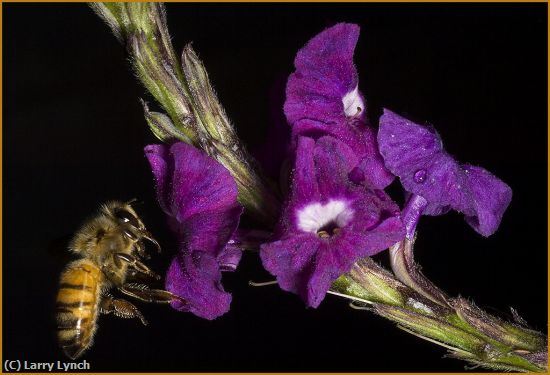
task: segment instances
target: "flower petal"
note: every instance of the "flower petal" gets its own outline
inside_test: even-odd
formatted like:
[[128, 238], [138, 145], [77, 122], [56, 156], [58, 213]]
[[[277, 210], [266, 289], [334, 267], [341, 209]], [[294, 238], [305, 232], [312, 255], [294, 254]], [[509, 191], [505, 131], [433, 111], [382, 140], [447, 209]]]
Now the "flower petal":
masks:
[[292, 177], [294, 182], [292, 186], [292, 194], [297, 200], [312, 199], [320, 199], [319, 190], [317, 182], [315, 166], [313, 155], [315, 147], [315, 142], [312, 138], [302, 137], [298, 141], [298, 145], [296, 151], [295, 165], [294, 172]]
[[[293, 193], [284, 210], [281, 220], [280, 240], [261, 245], [261, 256], [265, 268], [276, 276], [281, 288], [299, 294], [309, 306], [316, 307], [320, 304], [331, 284], [338, 276], [350, 270], [352, 265], [358, 258], [374, 254], [401, 240], [406, 233], [400, 219], [399, 207], [382, 190], [373, 190], [357, 185], [348, 179], [348, 175], [358, 162], [357, 156], [349, 146], [335, 138], [324, 136], [315, 141], [304, 136], [298, 139], [296, 170], [293, 182]], [[328, 238], [319, 238], [318, 231], [326, 225], [336, 225], [340, 231], [330, 233]]]
[[[180, 224], [198, 212], [219, 212], [235, 206], [238, 191], [235, 183], [229, 171], [222, 165], [201, 151], [186, 143], [180, 142], [171, 145], [167, 153], [166, 146], [155, 145], [147, 146], [145, 151], [157, 179], [157, 192], [159, 196], [159, 201], [163, 202], [167, 209], [166, 213], [177, 218]], [[165, 177], [169, 173], [169, 180]]]
[[[298, 53], [295, 60], [296, 72], [290, 76], [287, 86], [287, 99], [284, 108], [289, 123], [293, 124], [298, 120], [308, 118], [327, 123], [344, 120], [346, 116], [346, 106], [350, 108], [350, 103], [363, 102], [359, 92], [352, 98], [358, 83], [356, 70], [353, 61], [353, 54], [359, 35], [359, 26], [352, 24], [340, 23], [322, 32], [310, 40]], [[366, 112], [361, 107], [361, 113]], [[346, 94], [349, 94], [345, 102]]]
[[229, 311], [231, 299], [231, 295], [223, 290], [221, 283], [221, 273], [218, 262], [214, 257], [209, 254], [198, 252], [183, 252], [177, 255], [173, 260], [168, 270], [166, 278], [166, 289], [188, 301], [188, 304], [177, 301], [171, 303], [172, 307], [180, 311], [189, 311], [198, 316], [210, 320], [214, 319]]
[[460, 164], [444, 151], [440, 137], [435, 130], [412, 122], [386, 109], [380, 120], [378, 139], [380, 150], [388, 169], [399, 177], [405, 190], [423, 197], [429, 202], [424, 213], [430, 215], [439, 215], [448, 211], [449, 207], [465, 214], [468, 223], [482, 235], [489, 236], [497, 229], [503, 214], [511, 200], [511, 189], [506, 184], [484, 169]]
[[362, 250], [361, 256], [369, 256], [387, 248], [397, 242], [403, 239], [405, 233], [403, 224], [400, 218], [400, 210], [398, 205], [382, 190], [359, 190], [356, 195], [352, 208], [356, 213], [348, 228], [346, 228], [346, 232], [357, 233], [363, 243], [359, 246]]
[[157, 182], [157, 195], [162, 208], [168, 216], [170, 227], [176, 234], [180, 242], [180, 253], [174, 258], [167, 275], [166, 286], [168, 290], [184, 298], [189, 303], [173, 302], [171, 306], [182, 311], [189, 311], [207, 319], [213, 319], [228, 311], [231, 297], [221, 286], [221, 270], [235, 270], [241, 255], [240, 249], [226, 245], [237, 228], [243, 210], [237, 201], [237, 187], [231, 175], [221, 164], [195, 148], [184, 143], [176, 143], [169, 147], [160, 145], [148, 145], [145, 150]]
[[282, 289], [288, 291], [298, 294], [307, 302], [309, 301], [307, 285], [314, 263], [315, 255], [319, 248], [320, 244], [316, 235], [307, 233], [299, 235], [291, 236], [281, 240], [261, 245], [260, 255], [265, 269], [277, 277], [277, 281]]
[[357, 158], [352, 150], [345, 144], [334, 138], [326, 136], [316, 141], [307, 137], [299, 137], [292, 185], [291, 199], [285, 209], [286, 214], [282, 214], [280, 225], [282, 232], [288, 232], [296, 230], [296, 217], [294, 213], [312, 202], [324, 202], [328, 199], [344, 197], [347, 190], [353, 184], [348, 178], [349, 173], [357, 163]]
[[313, 156], [314, 160], [317, 181], [320, 194], [325, 197], [343, 196], [352, 183], [348, 177], [349, 173], [353, 170], [358, 163], [358, 158], [351, 148], [344, 143], [333, 137], [326, 136], [319, 139], [316, 143]]
[[485, 236], [489, 236], [497, 230], [503, 215], [511, 200], [512, 196], [512, 190], [505, 184], [493, 175], [484, 169], [479, 167], [464, 165], [463, 169], [468, 172], [471, 191], [476, 198], [474, 202], [475, 207], [473, 216], [465, 212], [465, 219], [476, 231]]
[[291, 125], [293, 145], [297, 146], [297, 140], [301, 135], [316, 139], [328, 135], [335, 137], [349, 145], [361, 160], [352, 176], [354, 182], [363, 184], [369, 188], [382, 189], [390, 184], [394, 177], [385, 167], [378, 150], [376, 138], [373, 131], [365, 122], [366, 106], [363, 96], [358, 88], [358, 77], [353, 61], [354, 50], [359, 36], [359, 26], [352, 24], [340, 23], [322, 32], [313, 38], [299, 51], [295, 60], [296, 71], [289, 77], [286, 92], [287, 96], [284, 108], [287, 119]]
[[264, 267], [275, 276], [282, 289], [295, 293], [301, 296], [308, 306], [318, 307], [333, 281], [337, 279], [340, 275], [350, 270], [354, 262], [359, 258], [376, 254], [404, 238], [405, 232], [403, 225], [399, 217], [399, 207], [388, 198], [383, 201], [379, 195], [371, 191], [361, 191], [357, 194], [365, 194], [353, 204], [356, 210], [351, 225], [341, 229], [339, 234], [330, 239], [321, 239], [313, 233], [290, 233], [281, 240], [261, 245], [260, 253]]
[[174, 166], [170, 157], [169, 156], [169, 147], [161, 144], [153, 144], [145, 147], [144, 151], [149, 162], [156, 181], [156, 185], [157, 197], [163, 211], [168, 212], [170, 211], [169, 197], [170, 195], [170, 177], [173, 173]]
[[215, 256], [220, 256], [219, 252], [223, 251], [231, 236], [236, 230], [238, 226], [240, 216], [244, 209], [235, 201], [234, 204], [223, 210], [211, 211], [197, 213], [187, 219], [185, 222], [181, 223], [181, 232], [186, 243], [187, 249], [191, 251], [199, 250], [208, 252]]

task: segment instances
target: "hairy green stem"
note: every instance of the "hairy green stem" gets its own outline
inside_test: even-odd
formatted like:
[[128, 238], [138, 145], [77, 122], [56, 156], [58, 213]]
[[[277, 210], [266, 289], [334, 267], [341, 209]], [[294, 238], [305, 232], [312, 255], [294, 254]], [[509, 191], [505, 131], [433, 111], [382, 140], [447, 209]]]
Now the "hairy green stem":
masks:
[[273, 226], [278, 215], [280, 204], [272, 184], [263, 175], [242, 144], [217, 97], [211, 84], [204, 66], [190, 45], [185, 46], [180, 61], [173, 49], [168, 31], [163, 3], [91, 3], [90, 5], [95, 11], [110, 27], [119, 41], [125, 44], [137, 77], [166, 112], [167, 115], [151, 111], [143, 101], [146, 120], [154, 134], [163, 142], [170, 143], [181, 141], [191, 144], [203, 150], [227, 168], [236, 181], [239, 191], [239, 200], [249, 214], [269, 227]]
[[349, 273], [343, 275], [333, 284], [331, 292], [351, 300], [354, 307], [364, 308], [394, 322], [405, 331], [449, 349], [449, 356], [467, 361], [476, 366], [499, 370], [530, 372], [547, 372], [547, 339], [545, 335], [527, 327], [524, 321], [518, 318], [516, 323], [506, 322], [483, 311], [472, 303], [460, 297], [453, 299], [446, 299], [447, 306], [438, 303], [399, 281], [394, 275], [378, 265], [369, 257], [357, 262]]

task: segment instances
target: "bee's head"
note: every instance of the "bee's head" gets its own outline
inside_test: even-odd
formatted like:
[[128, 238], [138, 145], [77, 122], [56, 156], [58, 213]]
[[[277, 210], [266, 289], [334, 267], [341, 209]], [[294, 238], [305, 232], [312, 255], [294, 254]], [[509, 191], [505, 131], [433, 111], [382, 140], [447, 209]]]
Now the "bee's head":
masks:
[[119, 223], [122, 224], [133, 227], [136, 229], [141, 231], [145, 229], [143, 222], [139, 218], [137, 214], [131, 206], [132, 201], [124, 203], [116, 201], [106, 203], [103, 209], [105, 213], [110, 216]]

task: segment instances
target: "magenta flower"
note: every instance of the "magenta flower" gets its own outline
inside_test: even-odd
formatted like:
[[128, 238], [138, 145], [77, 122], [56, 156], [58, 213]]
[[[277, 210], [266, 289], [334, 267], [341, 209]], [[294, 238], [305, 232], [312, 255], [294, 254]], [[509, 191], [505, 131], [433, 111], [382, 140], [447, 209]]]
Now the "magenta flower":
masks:
[[297, 142], [296, 157], [291, 196], [284, 210], [279, 226], [277, 240], [261, 245], [261, 257], [265, 268], [277, 277], [277, 281], [282, 289], [299, 294], [309, 306], [317, 307], [323, 299], [332, 282], [343, 273], [347, 272], [358, 258], [376, 254], [404, 238], [404, 230], [399, 215], [399, 207], [381, 190], [372, 190], [356, 184], [349, 180], [348, 175], [356, 166], [359, 161], [357, 155], [349, 146], [333, 137], [325, 136], [316, 140], [306, 137], [300, 137]]
[[228, 311], [232, 296], [224, 290], [221, 284], [221, 271], [234, 270], [240, 260], [241, 252], [238, 248], [228, 243], [239, 223], [239, 219], [243, 209], [237, 202], [237, 187], [231, 175], [221, 164], [195, 148], [184, 143], [176, 143], [169, 147], [162, 145], [149, 145], [144, 149], [155, 177], [158, 199], [163, 210], [168, 216], [171, 229], [175, 232], [179, 242], [179, 252], [170, 265], [166, 279], [166, 289], [190, 302], [187, 304], [177, 301], [171, 303], [174, 308], [181, 311], [189, 311], [198, 316], [212, 320]]
[[[509, 186], [483, 168], [459, 163], [443, 149], [441, 138], [434, 129], [417, 124], [386, 109], [380, 120], [378, 139], [380, 150], [388, 169], [397, 176], [399, 176], [404, 189], [414, 195], [406, 216], [415, 217], [415, 212], [421, 210], [426, 215], [440, 215], [452, 209], [463, 213], [468, 224], [484, 236], [489, 236], [497, 230], [503, 215], [511, 200], [512, 192]], [[416, 195], [424, 199], [415, 198]]]
[[365, 123], [366, 105], [358, 86], [358, 74], [353, 62], [353, 54], [359, 35], [359, 26], [352, 24], [340, 23], [322, 32], [309, 41], [298, 53], [295, 60], [296, 70], [288, 79], [284, 109], [288, 121], [292, 127], [292, 139], [295, 144], [299, 136], [307, 136], [315, 139], [327, 135], [335, 137], [348, 145], [359, 156], [359, 162], [349, 177], [354, 181], [376, 189], [382, 189], [391, 183], [394, 176], [386, 170], [382, 159], [377, 149], [375, 132]]

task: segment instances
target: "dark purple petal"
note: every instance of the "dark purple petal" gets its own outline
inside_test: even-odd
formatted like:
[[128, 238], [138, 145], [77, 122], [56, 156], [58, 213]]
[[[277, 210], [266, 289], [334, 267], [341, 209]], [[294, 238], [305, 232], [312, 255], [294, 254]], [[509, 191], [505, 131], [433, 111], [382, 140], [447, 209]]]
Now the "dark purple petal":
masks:
[[324, 30], [309, 41], [306, 46], [298, 52], [295, 61], [296, 68], [306, 76], [318, 77], [322, 79], [328, 78], [330, 80], [344, 84], [352, 84], [355, 74], [350, 68], [350, 64], [353, 68], [353, 54], [359, 35], [360, 29], [358, 25], [346, 23], [340, 23]]
[[204, 153], [187, 144], [180, 142], [169, 147], [161, 145], [150, 145], [145, 148], [146, 155], [150, 163], [156, 179], [158, 200], [166, 214], [177, 222], [178, 227], [173, 229], [183, 235], [189, 250], [208, 250], [217, 256], [217, 252], [222, 249], [238, 226], [242, 208], [237, 201], [237, 186], [227, 169]]
[[369, 236], [376, 234], [381, 241], [369, 241], [362, 246], [369, 252], [382, 250], [396, 242], [394, 238], [402, 239], [404, 236], [404, 227], [400, 218], [400, 208], [383, 190], [356, 189], [354, 192], [354, 200], [351, 207], [356, 213], [353, 219], [348, 226], [348, 230], [354, 233], [358, 233], [362, 236], [368, 234]]
[[386, 109], [380, 120], [380, 127], [378, 137], [379, 147], [387, 168], [401, 179], [401, 183], [407, 191], [425, 198], [429, 202], [424, 213], [430, 215], [439, 215], [446, 212], [451, 208], [465, 214], [467, 222], [482, 235], [489, 236], [497, 229], [503, 214], [511, 200], [512, 191], [506, 184], [484, 169], [460, 164], [444, 151], [440, 137], [432, 128], [416, 124]]
[[188, 249], [192, 251], [198, 250], [210, 252], [213, 256], [219, 256], [232, 235], [238, 227], [240, 216], [243, 210], [235, 200], [234, 205], [227, 207], [223, 210], [211, 211], [197, 213], [190, 217], [183, 223], [181, 232], [186, 243]]
[[292, 146], [297, 147], [297, 140], [301, 135], [316, 139], [327, 135], [335, 137], [347, 144], [356, 154], [360, 162], [351, 176], [353, 181], [375, 189], [383, 189], [393, 181], [394, 176], [386, 169], [379, 153], [374, 132], [365, 122], [365, 100], [358, 88], [357, 72], [353, 62], [353, 55], [359, 34], [358, 25], [341, 23], [323, 31], [312, 39], [299, 51], [295, 60], [296, 72], [290, 75], [287, 85], [287, 96], [284, 108], [287, 119], [292, 127]]
[[342, 274], [350, 270], [352, 263], [345, 267], [340, 258], [351, 258], [347, 252], [354, 251], [344, 240], [339, 239], [337, 244], [321, 243], [314, 259], [311, 264], [311, 269], [306, 286], [307, 297], [306, 302], [310, 307], [318, 307], [324, 298], [332, 283], [335, 280]]
[[[293, 181], [292, 196], [286, 206], [281, 219], [279, 240], [261, 245], [261, 256], [265, 268], [275, 276], [282, 289], [299, 294], [309, 306], [317, 307], [323, 299], [332, 282], [343, 273], [347, 272], [358, 258], [375, 254], [401, 240], [406, 233], [399, 217], [400, 213], [399, 207], [381, 190], [372, 190], [356, 184], [349, 180], [348, 176], [358, 163], [357, 157], [350, 147], [335, 138], [326, 136], [316, 140], [301, 136], [298, 141], [295, 173]], [[328, 238], [321, 238], [317, 233], [327, 225], [334, 225], [339, 229], [339, 233], [334, 233]]]
[[[316, 177], [320, 194], [324, 197], [335, 197], [344, 195], [353, 183], [349, 180], [348, 176], [358, 163], [357, 156], [350, 147], [336, 139], [331, 137], [326, 136], [319, 139], [316, 144], [313, 156], [314, 160]], [[300, 180], [295, 183], [299, 184]]]
[[157, 198], [161, 207], [165, 213], [169, 213], [171, 209], [170, 210], [169, 198], [171, 194], [170, 189], [170, 178], [173, 174], [174, 166], [172, 159], [169, 155], [169, 147], [161, 144], [147, 145], [144, 150], [150, 164], [154, 177], [155, 175], [156, 184]]
[[292, 186], [292, 195], [298, 199], [320, 199], [320, 195], [317, 180], [314, 160], [312, 157], [315, 147], [315, 140], [305, 137], [301, 137], [298, 141], [298, 146], [296, 152], [295, 166], [292, 178], [295, 182]]
[[[317, 239], [321, 243], [310, 267], [311, 272], [307, 281], [307, 302], [309, 306], [316, 307], [320, 304], [331, 285], [340, 275], [350, 271], [354, 263], [360, 258], [373, 255], [388, 248], [403, 238], [405, 234], [402, 222], [399, 218], [399, 207], [390, 200], [385, 205], [375, 196], [367, 196], [373, 192], [368, 192], [365, 197], [358, 199], [354, 205], [356, 215], [348, 226], [344, 227], [339, 234], [329, 240]], [[386, 210], [382, 210], [379, 205], [386, 206]], [[371, 206], [364, 206], [370, 202]]]
[[194, 147], [180, 141], [168, 147], [159, 145], [150, 145], [145, 148], [146, 155], [150, 162], [157, 181], [157, 191], [159, 200], [166, 209], [166, 213], [174, 217], [182, 223], [196, 213], [222, 211], [230, 207], [234, 207], [238, 193], [236, 185], [231, 175], [224, 166], [219, 163]]
[[384, 161], [379, 152], [375, 131], [370, 127], [365, 125], [361, 127], [361, 136], [357, 138], [360, 140], [362, 147], [352, 145], [351, 141], [344, 141], [355, 150], [361, 150], [358, 154], [360, 158], [360, 162], [351, 173], [350, 178], [354, 183], [361, 184], [372, 189], [383, 189], [392, 183], [394, 176], [385, 166]]
[[333, 281], [342, 274], [349, 271], [355, 261], [359, 258], [376, 254], [403, 239], [405, 232], [399, 216], [399, 207], [389, 199], [383, 202], [375, 192], [362, 190], [357, 192], [357, 200], [353, 205], [355, 212], [354, 218], [349, 225], [341, 229], [340, 233], [329, 239], [321, 239], [315, 234], [296, 231], [290, 233], [281, 240], [262, 245], [260, 254], [265, 268], [275, 276], [282, 289], [293, 292], [301, 296], [309, 307], [317, 307], [323, 299]]
[[469, 176], [469, 185], [473, 195], [476, 197], [474, 203], [474, 212], [471, 214], [465, 212], [465, 219], [476, 231], [485, 236], [489, 236], [497, 230], [503, 215], [511, 200], [512, 196], [512, 192], [509, 186], [505, 184], [489, 172], [482, 168], [468, 165], [463, 165], [463, 169]]
[[174, 258], [168, 270], [166, 278], [166, 290], [171, 292], [185, 299], [189, 303], [185, 304], [179, 301], [175, 301], [171, 303], [172, 307], [180, 311], [188, 311], [200, 317], [210, 320], [214, 319], [226, 313], [229, 309], [231, 301], [231, 295], [223, 290], [221, 283], [221, 273], [218, 261], [210, 255], [199, 251], [190, 253], [184, 249], [181, 253]]
[[[342, 197], [353, 183], [348, 179], [348, 175], [357, 163], [357, 158], [351, 149], [345, 144], [332, 137], [325, 136], [316, 141], [307, 137], [299, 137], [292, 185], [292, 198], [285, 211], [295, 212], [308, 203], [314, 201], [320, 202], [325, 200], [325, 197]], [[282, 215], [281, 222], [284, 231], [292, 231], [296, 226], [294, 213], [287, 215]]]
[[[294, 124], [297, 120], [309, 118], [326, 123], [343, 121], [346, 117], [343, 99], [345, 95], [356, 90], [358, 82], [356, 70], [353, 61], [353, 54], [359, 35], [359, 26], [352, 24], [340, 23], [322, 32], [309, 41], [298, 53], [295, 60], [296, 72], [290, 76], [287, 86], [287, 98], [284, 108], [289, 123]], [[366, 111], [361, 107], [361, 115]]]
[[315, 235], [307, 233], [292, 236], [285, 239], [261, 245], [261, 250], [260, 255], [265, 269], [277, 277], [277, 282], [282, 289], [288, 291], [298, 294], [309, 304], [308, 289], [307, 291], [308, 279], [312, 272], [311, 268], [314, 263], [315, 255], [319, 248], [320, 244]]
[[359, 159], [358, 163], [350, 176], [353, 182], [364, 185], [373, 189], [383, 189], [393, 181], [394, 177], [385, 167], [383, 159], [378, 150], [377, 141], [374, 130], [361, 121], [355, 121], [351, 123], [327, 125], [317, 121], [307, 119], [296, 122], [292, 129], [292, 135], [294, 140], [298, 139], [302, 136], [318, 139], [325, 136], [331, 136], [343, 142], [350, 147]]
[[243, 208], [237, 203], [237, 187], [230, 173], [219, 163], [204, 153], [185, 143], [176, 143], [169, 147], [161, 145], [150, 145], [145, 148], [146, 155], [151, 165], [157, 184], [157, 192], [159, 203], [167, 215], [171, 229], [175, 232], [180, 242], [180, 252], [174, 259], [167, 275], [166, 288], [186, 300], [190, 303], [173, 302], [172, 305], [179, 310], [191, 312], [207, 319], [212, 319], [226, 312], [229, 308], [231, 297], [221, 286], [221, 271], [234, 270], [239, 262], [241, 254], [240, 249], [227, 245], [232, 235], [236, 231]]

